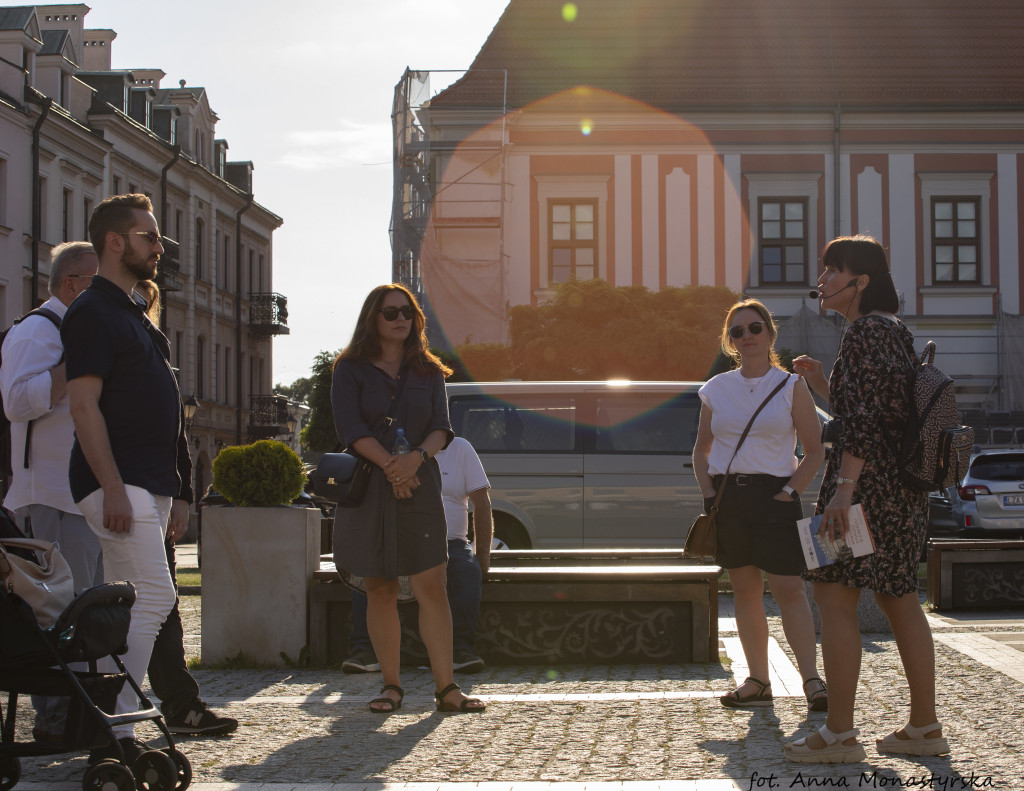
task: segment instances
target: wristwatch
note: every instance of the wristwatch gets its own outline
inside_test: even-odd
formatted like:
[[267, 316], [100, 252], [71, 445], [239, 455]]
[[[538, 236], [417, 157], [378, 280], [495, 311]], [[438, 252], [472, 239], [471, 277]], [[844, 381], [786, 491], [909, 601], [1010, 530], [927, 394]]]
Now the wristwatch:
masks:
[[424, 463], [429, 462], [430, 458], [429, 454], [421, 447], [417, 447], [412, 450], [418, 452], [421, 456]]
[[788, 485], [782, 487], [781, 491], [786, 493], [793, 500], [798, 500], [800, 495], [794, 488]]

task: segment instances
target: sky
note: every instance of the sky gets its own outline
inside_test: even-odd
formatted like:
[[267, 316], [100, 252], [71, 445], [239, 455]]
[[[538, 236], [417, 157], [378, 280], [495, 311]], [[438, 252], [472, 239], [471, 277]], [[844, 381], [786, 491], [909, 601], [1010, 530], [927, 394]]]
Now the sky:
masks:
[[[307, 375], [318, 352], [338, 350], [349, 341], [362, 300], [374, 286], [391, 281], [390, 217], [392, 196], [392, 142], [390, 117], [394, 91], [405, 70], [462, 70], [468, 68], [507, 5], [508, 0], [300, 0], [296, 2], [180, 0], [169, 7], [122, 0], [88, 0], [87, 29], [110, 28], [118, 34], [112, 45], [112, 69], [158, 68], [167, 73], [160, 87], [175, 87], [182, 78], [189, 86], [205, 86], [210, 105], [219, 118], [215, 137], [228, 140], [228, 161], [253, 161], [254, 200], [285, 220], [274, 234], [274, 290], [288, 297], [290, 335], [273, 340], [273, 382], [287, 384]], [[458, 74], [439, 75], [435, 78], [456, 79]], [[432, 77], [434, 91], [444, 84]]]

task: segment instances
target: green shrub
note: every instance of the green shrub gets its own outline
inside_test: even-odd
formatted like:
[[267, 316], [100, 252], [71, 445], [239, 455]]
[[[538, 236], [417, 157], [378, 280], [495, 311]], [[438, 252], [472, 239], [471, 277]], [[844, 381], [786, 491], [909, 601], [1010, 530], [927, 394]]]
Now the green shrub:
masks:
[[306, 482], [305, 468], [299, 456], [284, 443], [273, 440], [261, 440], [249, 445], [224, 447], [212, 463], [213, 487], [236, 507], [266, 507], [289, 504], [300, 495]]

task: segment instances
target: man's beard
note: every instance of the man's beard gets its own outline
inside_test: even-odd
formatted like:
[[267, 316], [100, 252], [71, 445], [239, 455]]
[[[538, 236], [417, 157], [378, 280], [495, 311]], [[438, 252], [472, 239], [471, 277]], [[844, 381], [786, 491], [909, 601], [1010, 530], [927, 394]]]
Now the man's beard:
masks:
[[156, 276], [157, 265], [155, 261], [151, 262], [150, 256], [145, 257], [137, 255], [131, 247], [127, 247], [124, 251], [121, 258], [121, 262], [125, 269], [139, 280], [149, 280]]

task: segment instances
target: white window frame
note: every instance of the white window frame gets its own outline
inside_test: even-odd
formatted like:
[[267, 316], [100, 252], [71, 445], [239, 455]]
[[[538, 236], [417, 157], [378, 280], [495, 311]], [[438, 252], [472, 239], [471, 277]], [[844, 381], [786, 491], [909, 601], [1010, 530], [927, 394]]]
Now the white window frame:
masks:
[[533, 177], [537, 185], [538, 226], [539, 250], [539, 266], [538, 295], [545, 298], [551, 295], [553, 286], [550, 281], [549, 240], [550, 233], [549, 204], [550, 200], [597, 200], [597, 213], [595, 219], [597, 223], [597, 264], [596, 279], [608, 280], [608, 268], [607, 263], [609, 222], [607, 205], [610, 174], [596, 174], [575, 176], [559, 175], [555, 176], [537, 175]]
[[[748, 232], [750, 240], [749, 283], [751, 288], [763, 288], [781, 292], [798, 292], [817, 281], [817, 255], [822, 245], [818, 237], [818, 186], [823, 173], [743, 173], [748, 185], [748, 213], [749, 223]], [[807, 202], [807, 260], [806, 264], [807, 282], [802, 284], [786, 283], [761, 285], [760, 278], [759, 234], [757, 225], [760, 221], [758, 210], [759, 198], [804, 198]]]
[[[922, 234], [923, 286], [952, 291], [962, 291], [990, 287], [992, 283], [991, 260], [992, 241], [990, 232], [991, 188], [992, 172], [917, 172], [917, 176], [921, 182], [921, 221]], [[979, 198], [979, 281], [975, 283], [935, 283], [933, 277], [932, 252], [932, 197], [959, 197], [970, 196]]]

